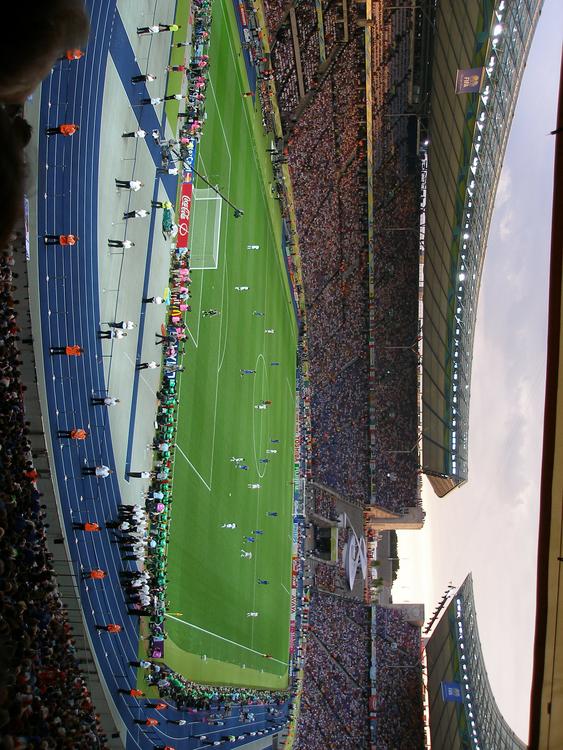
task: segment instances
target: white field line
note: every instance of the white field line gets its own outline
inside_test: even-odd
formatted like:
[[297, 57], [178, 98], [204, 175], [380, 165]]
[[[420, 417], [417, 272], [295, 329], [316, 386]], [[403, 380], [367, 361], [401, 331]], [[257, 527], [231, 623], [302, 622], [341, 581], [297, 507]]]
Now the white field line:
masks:
[[[260, 655], [264, 653], [224, 637], [174, 616], [167, 613], [165, 616], [170, 619], [172, 619], [199, 631], [210, 635], [225, 642], [229, 643], [247, 651]], [[287, 662], [273, 658], [271, 660], [283, 665], [287, 665]]]
[[176, 449], [184, 458], [190, 466], [200, 479], [206, 488], [211, 492], [211, 487], [204, 479], [194, 466], [181, 448], [177, 444]]

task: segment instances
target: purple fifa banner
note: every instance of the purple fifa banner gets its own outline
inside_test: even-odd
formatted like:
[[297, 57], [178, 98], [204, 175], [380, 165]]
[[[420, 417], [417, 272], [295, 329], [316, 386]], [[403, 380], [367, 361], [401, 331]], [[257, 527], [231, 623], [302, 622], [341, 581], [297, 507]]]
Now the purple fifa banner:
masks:
[[152, 638], [150, 642], [149, 655], [150, 653], [151, 658], [160, 659], [164, 658], [164, 640], [160, 638]]
[[483, 66], [478, 68], [458, 69], [456, 75], [455, 94], [474, 93], [479, 92], [484, 79], [485, 70]]

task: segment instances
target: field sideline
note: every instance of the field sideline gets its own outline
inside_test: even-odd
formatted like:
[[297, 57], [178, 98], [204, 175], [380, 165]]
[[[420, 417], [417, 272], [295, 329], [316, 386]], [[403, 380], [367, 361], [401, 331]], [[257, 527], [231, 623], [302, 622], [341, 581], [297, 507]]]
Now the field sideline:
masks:
[[[225, 0], [215, 3], [210, 56], [210, 83], [207, 90], [207, 119], [199, 150], [197, 169], [245, 211], [243, 217], [235, 220], [232, 209], [223, 203], [219, 236], [214, 236], [213, 221], [206, 221], [208, 202], [194, 200], [191, 237], [210, 248], [218, 242], [218, 267], [214, 270], [192, 270], [190, 332], [181, 384], [170, 542], [168, 549], [168, 605], [166, 663], [193, 680], [275, 688], [287, 686], [291, 556], [293, 445], [295, 422], [295, 382], [296, 326], [281, 250], [281, 218], [277, 202], [271, 197], [268, 181], [269, 168], [266, 151], [270, 141], [262, 132], [260, 113], [253, 108], [253, 99], [241, 96], [247, 86], [233, 6]], [[200, 311], [213, 308], [221, 312], [217, 317], [203, 318]], [[230, 457], [243, 457], [247, 470], [237, 469]], [[263, 411], [253, 407], [264, 399], [273, 402]], [[241, 548], [253, 553], [252, 559], [241, 559]], [[236, 523], [237, 529], [221, 529], [222, 523]], [[196, 197], [206, 185], [196, 181]], [[243, 542], [244, 535], [254, 536], [255, 542]], [[234, 286], [249, 286], [249, 291], [236, 291]], [[240, 369], [257, 370], [241, 377]], [[249, 611], [259, 612], [256, 618], [246, 617]], [[249, 250], [246, 245], [260, 245], [260, 250]], [[250, 483], [260, 484], [260, 489], [248, 489]]]

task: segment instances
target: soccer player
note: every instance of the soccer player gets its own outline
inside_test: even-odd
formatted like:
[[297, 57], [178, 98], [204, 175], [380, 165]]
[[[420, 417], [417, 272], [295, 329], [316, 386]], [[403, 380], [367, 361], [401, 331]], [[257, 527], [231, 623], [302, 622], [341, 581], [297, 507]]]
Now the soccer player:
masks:
[[259, 483], [250, 483], [246, 486], [250, 489], [259, 489], [261, 486], [261, 484]]
[[278, 516], [278, 512], [273, 511], [269, 511], [265, 514], [269, 517], [276, 517]]
[[243, 549], [241, 549], [241, 558], [246, 559], [252, 559], [252, 552], [248, 552]]
[[257, 583], [261, 585], [268, 585], [269, 583], [270, 582], [266, 579], [258, 579]]
[[248, 286], [235, 286], [235, 290], [240, 292], [244, 292], [248, 291], [250, 287]]
[[261, 311], [254, 310], [252, 314], [257, 317], [264, 317], [265, 313]]
[[275, 329], [271, 328], [266, 328], [264, 332], [266, 334], [273, 334], [275, 333]]
[[239, 462], [236, 466], [237, 469], [244, 470], [248, 470], [248, 465], [244, 464], [240, 464]]
[[240, 463], [242, 463], [245, 459], [242, 457], [233, 457], [235, 456], [231, 457], [230, 461], [237, 464]]
[[260, 245], [252, 244], [248, 244], [247, 246], [247, 250], [260, 250]]
[[260, 460], [259, 458], [259, 463], [265, 464], [269, 463], [269, 459], [265, 458], [261, 458]]
[[253, 374], [256, 374], [256, 370], [248, 369], [241, 369], [240, 372], [241, 376]]
[[256, 404], [254, 408], [260, 410], [265, 410], [267, 409], [267, 405], [263, 402]]
[[255, 543], [255, 538], [251, 536], [244, 536], [243, 539], [248, 542], [251, 543]]
[[231, 529], [235, 529], [237, 528], [237, 524], [235, 523], [225, 523], [220, 525], [221, 528]]
[[202, 317], [212, 317], [220, 315], [220, 311], [216, 309], [211, 308], [211, 309], [202, 311]]
[[266, 449], [266, 453], [269, 454], [277, 454], [277, 449]]
[[253, 530], [253, 532], [251, 533], [258, 535], [263, 535], [264, 533], [264, 531], [259, 529], [257, 530]]
[[255, 611], [249, 611], [251, 612], [247, 612], [246, 615], [248, 617], [254, 618], [259, 616], [259, 613]]

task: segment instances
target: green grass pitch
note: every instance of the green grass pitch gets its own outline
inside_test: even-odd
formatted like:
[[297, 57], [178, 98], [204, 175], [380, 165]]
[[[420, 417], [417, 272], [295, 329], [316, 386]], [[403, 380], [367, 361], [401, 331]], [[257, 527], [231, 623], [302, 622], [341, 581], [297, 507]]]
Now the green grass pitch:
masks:
[[[291, 508], [295, 406], [296, 326], [281, 251], [281, 220], [278, 205], [271, 195], [266, 149], [270, 142], [262, 131], [260, 113], [242, 93], [249, 88], [241, 57], [232, 2], [219, 0], [214, 3], [210, 79], [207, 91], [207, 119], [198, 155], [197, 169], [222, 190], [234, 204], [244, 209], [244, 216], [235, 220], [233, 210], [223, 203], [218, 241], [218, 268], [192, 272], [192, 311], [188, 318], [191, 335], [187, 343], [186, 370], [181, 379], [171, 532], [168, 553], [168, 612], [167, 624], [166, 663], [195, 681], [275, 688], [286, 687], [289, 628], [291, 549]], [[191, 237], [210, 245], [214, 242], [213, 221], [206, 221], [207, 201], [193, 203]], [[243, 536], [258, 528], [264, 531], [253, 543], [243, 542]], [[249, 470], [238, 470], [229, 458], [244, 457]], [[220, 310], [220, 317], [203, 318], [200, 311], [211, 308]], [[261, 400], [272, 400], [271, 406], [263, 411], [253, 408]], [[257, 374], [240, 377], [240, 368], [255, 369]], [[241, 559], [241, 547], [253, 553], [252, 560]], [[235, 530], [219, 528], [226, 521], [238, 524]], [[259, 491], [247, 488], [248, 483], [261, 483]], [[247, 250], [248, 243], [260, 245], [260, 251]], [[249, 286], [248, 292], [235, 291], [236, 286]], [[248, 611], [258, 611], [258, 618], [246, 617]], [[268, 579], [269, 585], [258, 585], [257, 578]], [[267, 511], [278, 511], [278, 517], [267, 517]], [[277, 454], [267, 454], [265, 449], [277, 449]], [[200, 181], [195, 182], [198, 189], [207, 187]], [[261, 458], [271, 459], [268, 464], [258, 463]], [[253, 311], [264, 312], [264, 317], [254, 316]]]

